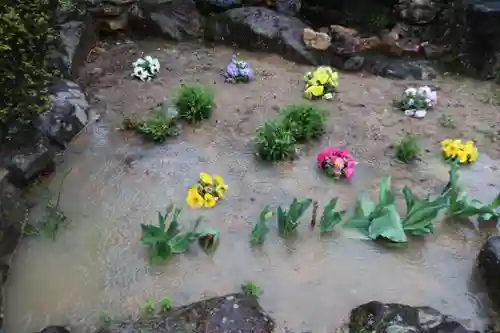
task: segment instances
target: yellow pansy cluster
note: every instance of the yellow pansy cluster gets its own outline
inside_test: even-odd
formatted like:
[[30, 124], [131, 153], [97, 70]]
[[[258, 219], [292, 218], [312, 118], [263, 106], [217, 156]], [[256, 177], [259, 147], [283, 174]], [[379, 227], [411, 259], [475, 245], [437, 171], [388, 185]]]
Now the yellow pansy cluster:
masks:
[[339, 82], [339, 74], [330, 67], [322, 66], [317, 68], [313, 72], [309, 72], [305, 75], [304, 80], [306, 84], [304, 92], [305, 98], [310, 100], [317, 99], [333, 99], [333, 94], [338, 86]]
[[446, 139], [441, 142], [442, 151], [445, 158], [450, 159], [456, 159], [462, 164], [472, 163], [476, 161], [478, 157], [478, 150], [472, 141], [467, 141], [464, 145], [461, 140], [456, 140]]
[[225, 192], [227, 191], [228, 187], [221, 176], [213, 176], [213, 178], [206, 173], [200, 173], [200, 178], [197, 184], [189, 189], [186, 199], [187, 204], [192, 208], [198, 209], [201, 208], [211, 208], [215, 206], [218, 200], [224, 198]]

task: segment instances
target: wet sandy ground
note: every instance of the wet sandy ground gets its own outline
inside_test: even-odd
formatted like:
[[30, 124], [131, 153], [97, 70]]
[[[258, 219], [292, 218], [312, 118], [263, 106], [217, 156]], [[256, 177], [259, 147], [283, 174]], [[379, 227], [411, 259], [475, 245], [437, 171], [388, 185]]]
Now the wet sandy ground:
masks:
[[[255, 128], [265, 119], [276, 117], [279, 108], [301, 100], [301, 77], [310, 68], [297, 66], [273, 56], [243, 53], [242, 58], [250, 61], [256, 72], [256, 81], [249, 85], [225, 85], [219, 74], [234, 50], [226, 48], [203, 48], [191, 45], [168, 45], [161, 41], [141, 44], [122, 43], [108, 47], [88, 67], [83, 79], [95, 100], [95, 108], [102, 120], [86, 129], [65, 154], [56, 174], [34, 191], [41, 206], [44, 202], [46, 186], [54, 190], [68, 167], [72, 169], [63, 187], [62, 208], [73, 222], [54, 243], [44, 238], [24, 240], [14, 260], [12, 274], [7, 286], [5, 332], [33, 332], [48, 323], [70, 323], [79, 332], [88, 331], [102, 313], [120, 317], [136, 315], [141, 304], [149, 298], [157, 301], [169, 295], [176, 304], [185, 304], [203, 297], [235, 292], [245, 280], [253, 280], [263, 288], [262, 304], [277, 321], [278, 325], [295, 331], [332, 332], [346, 318], [351, 308], [372, 299], [420, 305], [431, 305], [442, 311], [471, 321], [473, 327], [481, 327], [487, 308], [481, 287], [475, 282], [474, 261], [482, 241], [497, 229], [488, 225], [474, 233], [470, 224], [439, 225], [434, 236], [414, 240], [405, 248], [387, 248], [353, 239], [348, 234], [338, 233], [322, 238], [308, 230], [306, 217], [298, 239], [286, 242], [279, 239], [273, 228], [262, 250], [251, 250], [248, 243], [252, 224], [264, 206], [286, 204], [294, 197], [311, 197], [323, 203], [336, 196], [347, 207], [361, 190], [374, 191], [381, 177], [391, 175], [396, 189], [408, 185], [421, 194], [439, 190], [447, 178], [447, 168], [439, 161], [439, 140], [450, 136], [477, 140], [482, 157], [474, 167], [463, 170], [463, 182], [477, 199], [490, 200], [499, 192], [500, 176], [496, 168], [500, 152], [494, 133], [500, 117], [495, 104], [484, 101], [491, 96], [491, 87], [484, 83], [445, 78], [431, 83], [439, 88], [439, 107], [424, 120], [410, 120], [391, 108], [391, 102], [409, 83], [355, 75], [341, 75], [338, 100], [320, 103], [330, 114], [326, 136], [321, 141], [301, 148], [300, 158], [295, 162], [267, 165], [256, 160], [251, 141]], [[211, 211], [184, 210], [182, 217], [188, 227], [199, 214], [205, 218], [204, 225], [221, 229], [221, 244], [214, 256], [206, 256], [194, 246], [190, 253], [172, 259], [168, 264], [152, 267], [147, 263], [145, 251], [139, 245], [140, 223], [156, 222], [156, 213], [172, 201], [183, 207], [186, 190], [202, 171], [223, 175], [230, 188], [228, 198]], [[173, 97], [180, 83], [206, 84], [215, 90], [217, 107], [211, 119], [196, 127], [186, 125], [181, 136], [160, 146], [145, 144], [135, 137], [116, 130], [124, 115], [146, 116], [150, 107]], [[350, 147], [359, 164], [352, 184], [334, 183], [315, 171], [315, 155], [320, 148], [327, 145]], [[390, 148], [406, 131], [418, 136], [425, 150], [421, 162], [409, 167], [395, 162]], [[163, 66], [160, 77], [148, 84], [130, 79], [130, 63], [138, 57], [140, 49], [158, 57]], [[442, 114], [451, 115], [456, 128], [445, 128], [438, 124]], [[130, 156], [134, 161], [130, 167], [125, 162]]]

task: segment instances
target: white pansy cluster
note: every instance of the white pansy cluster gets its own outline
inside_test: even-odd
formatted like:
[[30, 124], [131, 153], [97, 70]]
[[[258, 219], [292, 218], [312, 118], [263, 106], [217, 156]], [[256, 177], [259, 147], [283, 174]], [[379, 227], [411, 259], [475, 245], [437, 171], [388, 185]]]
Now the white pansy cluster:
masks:
[[405, 112], [405, 115], [417, 118], [422, 118], [426, 116], [428, 110], [432, 109], [437, 103], [437, 92], [433, 90], [427, 86], [423, 86], [418, 88], [411, 87], [406, 89], [401, 99], [396, 103], [399, 108]]
[[159, 60], [150, 56], [143, 57], [145, 58], [140, 58], [133, 63], [133, 71], [132, 76], [136, 77], [142, 81], [149, 81], [153, 78], [159, 73], [160, 65]]

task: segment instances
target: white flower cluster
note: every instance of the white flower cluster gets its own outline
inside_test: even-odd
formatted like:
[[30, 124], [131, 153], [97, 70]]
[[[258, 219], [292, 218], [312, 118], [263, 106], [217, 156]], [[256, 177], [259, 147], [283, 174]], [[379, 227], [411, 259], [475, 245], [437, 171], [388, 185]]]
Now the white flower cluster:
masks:
[[427, 86], [422, 86], [417, 89], [412, 87], [406, 89], [403, 95], [403, 97], [400, 103], [400, 107], [405, 111], [405, 115], [417, 118], [423, 118], [427, 115], [427, 110], [432, 109], [437, 103], [437, 92], [433, 90]]
[[149, 81], [159, 73], [160, 65], [159, 60], [150, 56], [146, 56], [145, 58], [140, 58], [133, 63], [133, 72], [132, 76], [136, 77], [142, 81]]

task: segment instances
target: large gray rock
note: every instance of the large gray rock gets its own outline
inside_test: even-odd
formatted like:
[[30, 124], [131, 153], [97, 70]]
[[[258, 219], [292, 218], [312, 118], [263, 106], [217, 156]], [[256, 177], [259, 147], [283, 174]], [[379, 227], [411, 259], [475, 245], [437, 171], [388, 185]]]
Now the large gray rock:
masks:
[[500, 308], [500, 236], [494, 236], [489, 238], [483, 246], [478, 256], [478, 266], [484, 281], [488, 290], [488, 295], [494, 303], [496, 307]]
[[16, 149], [8, 156], [6, 168], [9, 172], [9, 178], [12, 183], [17, 186], [20, 187], [26, 186], [33, 179], [47, 171], [51, 170], [55, 166], [54, 159], [54, 151], [45, 137], [41, 136], [37, 136], [33, 138], [23, 146]]
[[414, 307], [402, 304], [392, 303], [387, 304], [375, 301], [364, 304], [352, 310], [350, 315], [349, 326], [350, 332], [390, 333], [478, 333], [480, 332], [468, 330], [452, 317], [442, 314], [438, 311], [430, 307]]
[[70, 141], [81, 131], [88, 122], [88, 110], [90, 108], [85, 95], [81, 90], [78, 84], [68, 80], [59, 80], [52, 85], [49, 89], [51, 100], [51, 105], [50, 109], [40, 116], [39, 131], [45, 136], [54, 144], [64, 149]]
[[82, 21], [67, 21], [58, 26], [60, 41], [58, 49], [54, 50], [51, 57], [56, 66], [66, 78], [75, 79], [78, 77], [79, 70], [84, 64], [89, 53], [97, 41], [96, 27], [95, 22], [91, 15], [86, 15]]
[[127, 322], [108, 328], [102, 328], [98, 333], [117, 333], [148, 332], [161, 333], [184, 332], [237, 333], [269, 333], [273, 332], [274, 326], [274, 322], [264, 311], [260, 306], [255, 298], [251, 297], [247, 297], [241, 294], [232, 294], [223, 296], [201, 301], [173, 310], [163, 317], [159, 317], [145, 318], [137, 321]]
[[130, 8], [129, 15], [129, 25], [134, 31], [149, 37], [160, 37], [179, 41], [201, 36], [201, 16], [193, 0], [142, 0]]

